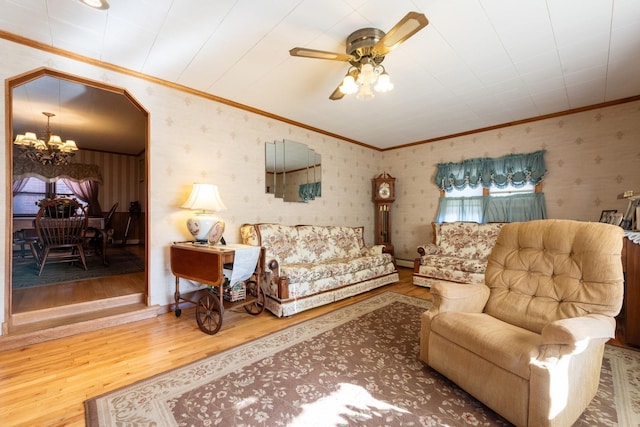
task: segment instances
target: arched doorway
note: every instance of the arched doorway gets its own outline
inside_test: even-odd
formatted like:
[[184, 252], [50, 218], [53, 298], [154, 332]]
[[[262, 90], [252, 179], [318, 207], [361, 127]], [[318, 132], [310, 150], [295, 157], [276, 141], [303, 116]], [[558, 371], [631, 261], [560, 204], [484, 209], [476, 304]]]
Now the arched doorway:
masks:
[[[47, 193], [53, 188], [59, 195], [63, 182], [56, 176], [42, 172], [45, 167], [32, 159], [25, 159], [21, 149], [13, 143], [17, 134], [30, 130], [42, 131], [45, 124], [42, 119], [46, 116], [46, 130], [64, 133], [65, 138], [76, 140], [79, 149], [71, 162], [74, 166], [96, 165], [100, 171], [101, 190], [99, 197], [102, 206], [94, 219], [103, 224], [99, 217], [117, 203], [119, 207], [114, 216], [115, 227], [109, 243], [129, 250], [132, 244], [138, 245], [135, 249], [141, 258], [141, 300], [146, 302], [148, 293], [146, 235], [147, 155], [149, 134], [148, 112], [124, 89], [49, 69], [42, 68], [7, 80], [6, 86], [6, 101], [7, 121], [6, 132], [8, 169], [15, 187], [7, 189], [7, 194], [16, 193], [15, 182], [27, 178], [46, 183]], [[123, 270], [117, 271], [115, 263], [105, 262], [111, 270], [105, 268], [99, 281], [90, 274], [77, 280], [66, 274], [54, 284], [41, 281], [35, 285], [28, 283], [26, 287], [18, 290], [15, 285], [19, 261], [16, 252], [29, 264], [29, 239], [33, 239], [33, 232], [29, 233], [32, 222], [29, 209], [17, 208], [12, 201], [9, 205], [6, 228], [14, 239], [12, 249], [7, 251], [5, 288], [6, 302], [6, 334], [18, 333], [65, 323], [65, 310], [71, 314], [75, 311], [98, 312], [94, 307], [108, 308], [112, 294], [119, 292], [103, 292], [105, 287], [121, 286], [124, 280], [108, 280], [109, 272], [121, 274]], [[53, 307], [44, 307], [34, 304], [48, 294], [42, 291], [48, 286], [64, 286], [64, 290], [54, 292], [60, 295], [55, 303], [43, 303]], [[84, 295], [92, 285], [99, 290], [79, 307], [78, 301], [85, 297], [74, 295], [74, 285], [81, 282]], [[46, 319], [57, 318], [57, 323]], [[25, 300], [31, 304], [24, 305]]]

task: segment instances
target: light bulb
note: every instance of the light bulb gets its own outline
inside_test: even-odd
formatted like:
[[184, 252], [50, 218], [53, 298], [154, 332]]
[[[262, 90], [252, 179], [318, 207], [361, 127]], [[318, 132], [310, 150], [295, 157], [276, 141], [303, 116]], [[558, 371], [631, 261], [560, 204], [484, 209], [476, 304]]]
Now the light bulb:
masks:
[[364, 100], [369, 100], [375, 97], [370, 84], [365, 84], [361, 85], [356, 96], [357, 99]]
[[357, 85], [353, 76], [349, 74], [349, 75], [345, 76], [341, 85], [339, 88], [340, 92], [344, 94], [352, 94], [357, 92], [358, 90], [358, 85]]
[[387, 92], [393, 89], [394, 85], [390, 82], [390, 77], [386, 72], [382, 72], [378, 78], [376, 86], [375, 85], [375, 90], [378, 92]]

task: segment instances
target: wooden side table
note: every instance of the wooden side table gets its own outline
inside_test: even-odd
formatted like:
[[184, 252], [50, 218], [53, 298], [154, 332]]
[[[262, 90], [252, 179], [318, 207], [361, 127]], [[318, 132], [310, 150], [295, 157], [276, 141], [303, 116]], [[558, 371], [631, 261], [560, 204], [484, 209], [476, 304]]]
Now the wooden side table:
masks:
[[622, 318], [624, 334], [624, 342], [631, 346], [640, 347], [640, 244], [637, 244], [625, 237], [624, 241], [622, 257], [625, 274], [625, 286]]
[[[223, 269], [225, 264], [230, 264], [234, 262], [236, 249], [230, 247], [220, 246], [212, 246], [190, 243], [174, 243], [170, 248], [170, 260], [172, 272], [176, 278], [175, 291], [175, 305], [174, 310], [176, 317], [181, 316], [180, 301], [186, 301], [196, 305], [196, 319], [199, 327], [203, 332], [213, 335], [221, 328], [225, 308], [229, 309], [238, 306], [243, 306], [246, 312], [253, 315], [260, 314], [264, 309], [265, 297], [260, 284], [262, 273], [260, 254], [256, 268], [252, 277], [245, 281], [246, 295], [244, 300], [230, 302], [224, 300], [224, 278]], [[207, 285], [208, 288], [200, 292], [197, 300], [191, 300], [181, 296], [179, 286], [180, 278], [191, 280]]]

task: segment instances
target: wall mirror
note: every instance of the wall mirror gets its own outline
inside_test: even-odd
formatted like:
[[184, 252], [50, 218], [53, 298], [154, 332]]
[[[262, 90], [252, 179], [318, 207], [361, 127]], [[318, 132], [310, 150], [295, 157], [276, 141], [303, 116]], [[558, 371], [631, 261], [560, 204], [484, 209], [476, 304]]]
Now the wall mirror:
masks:
[[286, 202], [309, 202], [321, 196], [321, 155], [302, 143], [288, 140], [280, 140], [265, 143], [265, 190], [267, 194], [272, 194]]
[[[124, 295], [140, 294], [140, 300], [145, 301], [148, 294], [146, 249], [145, 245], [147, 180], [148, 112], [123, 89], [43, 68], [7, 80], [6, 104], [7, 116], [6, 133], [7, 167], [13, 179], [8, 183], [7, 194], [13, 192], [6, 227], [13, 240], [12, 250], [7, 251], [5, 286], [9, 310], [7, 332], [24, 327], [33, 318], [43, 320], [38, 311], [41, 305], [61, 309], [73, 303], [92, 301], [105, 308]], [[43, 198], [58, 195], [82, 199], [76, 183], [83, 182], [81, 178], [63, 179], [68, 171], [80, 169], [99, 170], [99, 178], [91, 181], [98, 184], [97, 201], [86, 203], [91, 214], [89, 225], [97, 228], [109, 226], [109, 234], [103, 234], [108, 240], [104, 246], [97, 246], [87, 239], [84, 245], [88, 268], [86, 272], [80, 267], [66, 263], [46, 264], [38, 277], [37, 261], [31, 249], [31, 243], [38, 240], [34, 218], [38, 210], [36, 203]], [[66, 166], [54, 165], [26, 156], [27, 151], [14, 143], [16, 136], [31, 131], [44, 140], [50, 134], [60, 135], [63, 141], [73, 139], [79, 148]], [[135, 259], [135, 265], [123, 261]], [[52, 301], [43, 297], [51, 295]]]

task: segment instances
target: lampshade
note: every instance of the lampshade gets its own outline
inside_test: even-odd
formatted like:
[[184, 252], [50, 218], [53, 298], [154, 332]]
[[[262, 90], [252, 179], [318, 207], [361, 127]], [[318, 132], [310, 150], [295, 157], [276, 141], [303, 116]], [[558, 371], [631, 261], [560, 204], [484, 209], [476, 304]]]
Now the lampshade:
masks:
[[217, 211], [226, 210], [226, 207], [222, 201], [219, 194], [218, 188], [216, 185], [210, 184], [194, 183], [190, 196], [182, 206], [183, 208], [206, 211]]
[[14, 143], [20, 151], [19, 156], [44, 165], [66, 165], [78, 150], [78, 146], [74, 140], [69, 140], [63, 141], [59, 135], [53, 134], [50, 127], [50, 120], [56, 114], [48, 112], [42, 112], [47, 118], [46, 133], [43, 138], [38, 138], [35, 132], [28, 132], [16, 135]]
[[[187, 219], [187, 227], [189, 231], [197, 241], [204, 242], [208, 241], [211, 245], [218, 243], [209, 239], [209, 233], [213, 226], [217, 224], [216, 229], [224, 229], [224, 222], [212, 212], [227, 210], [219, 194], [218, 186], [211, 184], [194, 183], [191, 193], [186, 202], [180, 207], [197, 211], [194, 217]], [[216, 233], [214, 240], [220, 240], [221, 233]]]

